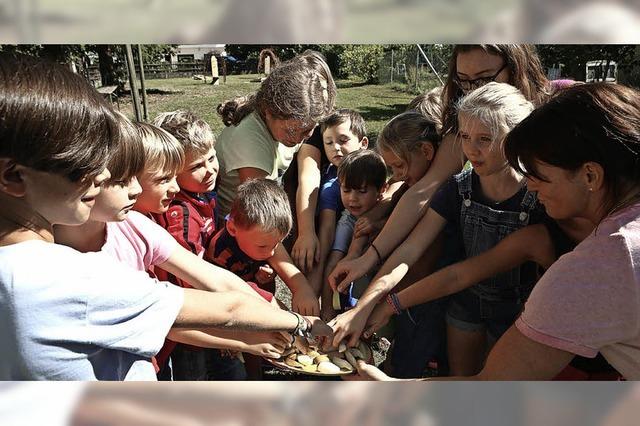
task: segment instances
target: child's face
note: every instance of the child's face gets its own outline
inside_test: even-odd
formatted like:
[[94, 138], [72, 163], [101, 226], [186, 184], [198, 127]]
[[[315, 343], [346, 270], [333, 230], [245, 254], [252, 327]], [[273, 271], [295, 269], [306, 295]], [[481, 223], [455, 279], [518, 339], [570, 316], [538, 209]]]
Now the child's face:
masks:
[[100, 193], [96, 199], [95, 204], [91, 212], [90, 219], [96, 221], [104, 222], [123, 221], [128, 213], [134, 206], [138, 197], [142, 193], [142, 188], [138, 181], [137, 177], [133, 177], [129, 181], [115, 182], [103, 186]]
[[219, 163], [216, 154], [215, 148], [213, 146], [205, 155], [192, 153], [186, 156], [185, 168], [177, 175], [177, 182], [180, 188], [187, 191], [195, 193], [203, 193], [212, 191], [214, 189], [219, 169]]
[[488, 176], [505, 169], [508, 165], [502, 149], [501, 144], [495, 142], [489, 129], [481, 122], [477, 118], [466, 117], [463, 113], [459, 117], [459, 135], [461, 142], [463, 152], [473, 167], [474, 171], [480, 176]]
[[273, 138], [288, 147], [293, 147], [303, 142], [311, 136], [315, 128], [315, 124], [311, 125], [305, 124], [301, 120], [293, 119], [282, 119], [276, 118], [267, 110], [265, 124], [266, 124]]
[[64, 177], [54, 173], [44, 172], [25, 167], [22, 174], [22, 178], [25, 184], [25, 191], [24, 198], [27, 204], [36, 212], [46, 219], [50, 225], [79, 225], [84, 223], [89, 219], [91, 210], [94, 206], [97, 198], [101, 191], [101, 184], [110, 177], [109, 171], [105, 169], [93, 178], [74, 182]]
[[275, 250], [285, 237], [276, 230], [270, 231], [265, 231], [257, 226], [246, 229], [236, 226], [231, 218], [227, 223], [227, 228], [229, 232], [236, 240], [241, 250], [252, 259], [257, 261], [261, 261], [269, 259], [275, 254]]
[[350, 153], [362, 149], [367, 148], [369, 140], [365, 137], [360, 139], [350, 131], [351, 121], [347, 121], [336, 126], [330, 127], [325, 130], [322, 135], [325, 153], [330, 162], [337, 167], [342, 163], [344, 157]]
[[368, 185], [359, 189], [349, 188], [341, 184], [340, 188], [341, 192], [341, 199], [344, 206], [353, 216], [358, 217], [365, 213], [375, 206], [379, 200], [381, 195], [381, 191], [378, 191], [376, 187], [372, 185]]
[[419, 149], [415, 149], [410, 153], [409, 162], [401, 158], [392, 151], [382, 148], [380, 149], [380, 153], [384, 160], [386, 165], [391, 168], [393, 174], [392, 178], [396, 181], [404, 181], [405, 184], [410, 187], [420, 180], [426, 173], [430, 167], [435, 154], [435, 152], [432, 144], [427, 142], [423, 142]]
[[138, 197], [134, 209], [144, 214], [152, 213], [159, 214], [166, 212], [168, 209], [171, 201], [180, 190], [176, 180], [176, 175], [168, 171], [156, 171], [144, 172], [139, 178], [139, 182], [142, 188], [142, 192]]

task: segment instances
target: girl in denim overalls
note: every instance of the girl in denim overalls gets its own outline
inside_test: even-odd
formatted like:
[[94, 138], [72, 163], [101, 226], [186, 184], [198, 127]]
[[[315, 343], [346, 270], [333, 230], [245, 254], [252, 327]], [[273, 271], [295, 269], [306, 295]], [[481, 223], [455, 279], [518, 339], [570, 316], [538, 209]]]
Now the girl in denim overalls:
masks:
[[[502, 146], [505, 136], [516, 124], [527, 116], [533, 107], [518, 90], [504, 83], [492, 83], [472, 92], [460, 101], [458, 106], [459, 136], [464, 154], [473, 167], [457, 175], [441, 189], [441, 193], [435, 197], [431, 207], [448, 221], [455, 221], [459, 228], [459, 234], [466, 258], [475, 256], [491, 248], [510, 233], [540, 219], [541, 215], [535, 194], [526, 191], [525, 179], [509, 166], [504, 155]], [[537, 278], [535, 265], [530, 262], [519, 267], [492, 277], [454, 295], [451, 300], [447, 314], [449, 356], [452, 375], [471, 375], [480, 371], [489, 348], [515, 321]]]
[[[464, 154], [473, 167], [453, 177], [439, 189], [423, 219], [405, 242], [395, 250], [380, 270], [373, 285], [380, 291], [389, 292], [401, 281], [407, 271], [432, 244], [447, 224], [453, 226], [455, 237], [448, 239], [448, 243], [458, 244], [461, 258], [472, 257], [489, 249], [510, 233], [527, 225], [539, 221], [542, 214], [538, 209], [535, 195], [526, 191], [525, 178], [510, 168], [503, 154], [502, 146], [506, 134], [532, 111], [533, 106], [516, 88], [504, 83], [491, 83], [470, 93], [458, 103], [459, 119], [459, 138]], [[447, 332], [450, 372], [454, 375], [472, 375], [480, 370], [491, 342], [499, 337], [515, 320], [536, 279], [535, 264], [528, 264], [492, 278], [452, 296], [447, 313]], [[404, 310], [392, 293], [387, 301], [396, 313]], [[374, 330], [365, 328], [365, 337]]]

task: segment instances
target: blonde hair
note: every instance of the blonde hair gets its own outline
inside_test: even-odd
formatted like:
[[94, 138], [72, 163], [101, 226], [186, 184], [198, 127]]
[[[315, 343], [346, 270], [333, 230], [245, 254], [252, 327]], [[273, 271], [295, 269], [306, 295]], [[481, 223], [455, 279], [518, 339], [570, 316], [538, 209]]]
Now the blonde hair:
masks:
[[307, 51], [302, 54], [277, 66], [261, 85], [258, 91], [254, 94], [235, 98], [219, 105], [217, 111], [226, 126], [238, 125], [244, 117], [256, 110], [264, 120], [267, 111], [277, 119], [293, 119], [302, 121], [306, 126], [319, 122], [333, 110], [336, 94], [336, 87], [329, 68], [323, 58], [318, 52]]
[[521, 91], [509, 84], [492, 82], [471, 92], [457, 103], [456, 108], [458, 116], [463, 115], [468, 118], [475, 118], [490, 130], [493, 141], [502, 141], [507, 134], [533, 111], [534, 107], [533, 103], [525, 98]]
[[185, 160], [184, 148], [176, 138], [166, 131], [156, 126], [147, 123], [139, 122], [134, 122], [144, 149], [145, 157], [145, 163], [144, 168], [146, 171], [159, 170], [176, 174], [180, 172], [183, 167]]
[[435, 123], [422, 114], [414, 110], [412, 110], [399, 114], [387, 123], [381, 132], [377, 142], [380, 149], [383, 149], [391, 152], [408, 164], [410, 161], [411, 153], [420, 148], [422, 143], [431, 143], [437, 149], [441, 137], [438, 131]]
[[439, 86], [417, 96], [408, 104], [407, 111], [414, 110], [420, 113], [435, 124], [439, 133], [442, 128], [442, 116], [443, 108], [442, 95], [444, 86]]
[[166, 131], [176, 138], [182, 145], [186, 154], [194, 153], [198, 155], [204, 155], [208, 153], [215, 144], [215, 137], [209, 125], [192, 112], [187, 110], [178, 110], [159, 114], [154, 120], [152, 124]]

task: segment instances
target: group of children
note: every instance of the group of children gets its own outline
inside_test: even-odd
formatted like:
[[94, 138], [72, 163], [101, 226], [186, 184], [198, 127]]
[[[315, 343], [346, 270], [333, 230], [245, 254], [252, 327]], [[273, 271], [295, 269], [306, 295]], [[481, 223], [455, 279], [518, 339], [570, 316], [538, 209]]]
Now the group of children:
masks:
[[[422, 97], [422, 113], [413, 108], [393, 118], [381, 132], [376, 150], [370, 148], [363, 117], [356, 111], [339, 108], [320, 123], [324, 152], [330, 164], [323, 171], [317, 212], [320, 259], [306, 279], [281, 243], [292, 229], [292, 214], [286, 193], [275, 181], [254, 178], [239, 185], [228, 215], [217, 217], [215, 187], [219, 166], [211, 127], [188, 110], [162, 113], [151, 123], [131, 123], [121, 116], [122, 126], [135, 134], [112, 155], [108, 169], [112, 172], [93, 208], [90, 221], [79, 227], [57, 226], [56, 239], [81, 251], [103, 251], [132, 266], [180, 286], [220, 290], [207, 273], [207, 263], [222, 267], [245, 281], [244, 291], [276, 304], [274, 279], [276, 274], [292, 292], [292, 310], [332, 321], [338, 314], [352, 309], [364, 294], [362, 305], [367, 306], [371, 274], [347, 285], [338, 285], [328, 277], [339, 260], [359, 257], [382, 225], [400, 195], [424, 176], [433, 161], [440, 140], [437, 97]], [[481, 254], [514, 230], [542, 220], [534, 195], [526, 191], [522, 178], [507, 167], [500, 145], [503, 136], [533, 109], [515, 88], [495, 82], [473, 92], [460, 102], [460, 143], [472, 166], [442, 187], [427, 213], [431, 218], [419, 241], [409, 238], [399, 249], [411, 255], [404, 263], [395, 262], [396, 252], [379, 270], [372, 284], [384, 277], [386, 293], [404, 288], [447, 263]], [[419, 310], [406, 308], [453, 293], [449, 290], [429, 298], [400, 298], [391, 292], [387, 303], [378, 304], [369, 321], [371, 331], [386, 323], [390, 312], [399, 313], [391, 368], [398, 374], [416, 375], [412, 369], [438, 366], [441, 375], [450, 361], [454, 373], [471, 374], [480, 366], [488, 345], [478, 331], [487, 323], [490, 338], [496, 339], [514, 322], [537, 276], [533, 265], [513, 269], [456, 294], [446, 305], [442, 300], [424, 305]], [[250, 344], [251, 337], [212, 332], [172, 331], [155, 359], [159, 378], [180, 380], [239, 379], [260, 377], [260, 363], [248, 355], [245, 369], [237, 354], [274, 355], [287, 344], [285, 336], [271, 336], [266, 343]], [[356, 221], [364, 222], [364, 237], [353, 238]], [[449, 224], [447, 242], [436, 237]], [[413, 273], [396, 288], [410, 267]], [[490, 304], [476, 292], [490, 295]], [[320, 280], [320, 286], [311, 286], [310, 280]], [[444, 333], [445, 310], [449, 332]]]

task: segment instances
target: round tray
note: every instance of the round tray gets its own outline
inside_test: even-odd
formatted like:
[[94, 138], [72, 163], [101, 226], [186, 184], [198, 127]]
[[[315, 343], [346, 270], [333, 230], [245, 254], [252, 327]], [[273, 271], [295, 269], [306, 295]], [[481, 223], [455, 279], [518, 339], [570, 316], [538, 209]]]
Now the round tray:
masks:
[[323, 376], [327, 377], [334, 376], [344, 376], [354, 374], [356, 370], [352, 371], [342, 371], [342, 370], [338, 373], [332, 373], [312, 372], [306, 371], [300, 368], [290, 366], [284, 363], [284, 361], [267, 358], [264, 358], [271, 364], [280, 369], [295, 372], [300, 374], [316, 376]]

